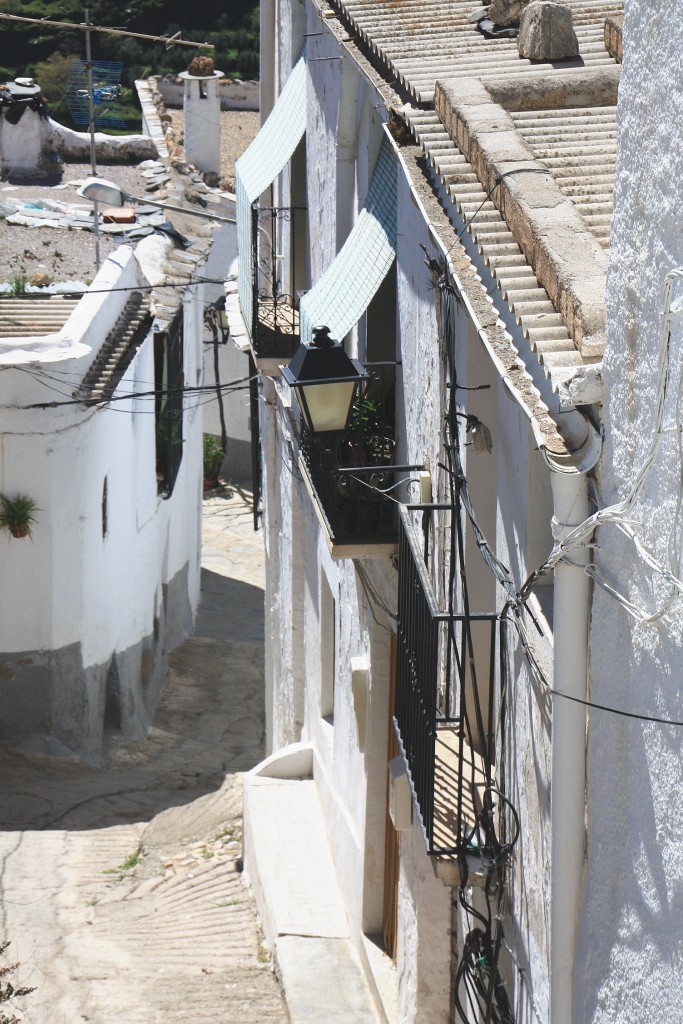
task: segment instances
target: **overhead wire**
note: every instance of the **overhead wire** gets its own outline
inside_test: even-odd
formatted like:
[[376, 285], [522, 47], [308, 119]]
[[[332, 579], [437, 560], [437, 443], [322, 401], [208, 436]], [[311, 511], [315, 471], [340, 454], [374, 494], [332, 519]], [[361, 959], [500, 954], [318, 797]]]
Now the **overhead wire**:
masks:
[[[454, 358], [454, 320], [460, 294], [446, 266], [426, 257], [440, 295], [440, 330], [445, 342], [446, 356], [451, 375], [451, 398], [445, 433], [446, 464], [439, 464], [447, 473], [452, 497], [453, 517], [459, 524], [459, 507], [465, 508], [480, 554], [507, 596], [500, 621], [512, 623], [531, 672], [549, 694], [595, 709], [638, 721], [680, 727], [683, 721], [641, 714], [556, 691], [548, 679], [531, 644], [524, 618], [525, 613], [536, 622], [526, 602], [534, 586], [562, 560], [568, 561], [571, 550], [593, 545], [592, 537], [597, 526], [612, 522], [632, 541], [641, 559], [670, 587], [667, 600], [653, 612], [646, 613], [602, 579], [592, 563], [584, 570], [641, 622], [653, 622], [662, 617], [677, 597], [683, 595], [683, 582], [678, 578], [680, 517], [683, 500], [683, 489], [679, 489], [675, 514], [668, 542], [670, 567], [664, 566], [636, 533], [631, 512], [660, 448], [662, 438], [667, 434], [677, 434], [679, 459], [683, 466], [681, 443], [681, 387], [679, 387], [674, 429], [663, 427], [671, 358], [670, 289], [673, 277], [683, 277], [683, 270], [668, 276], [665, 288], [666, 302], [658, 365], [658, 392], [655, 421], [648, 450], [635, 480], [624, 499], [593, 514], [556, 544], [547, 560], [517, 590], [510, 570], [498, 559], [477, 522], [460, 459], [457, 412], [453, 404], [457, 383]], [[462, 1022], [485, 1020], [486, 1024], [513, 1024], [512, 1011], [504, 989], [496, 975], [498, 954], [504, 945], [523, 978], [522, 969], [504, 938], [501, 919], [504, 896], [504, 866], [507, 856], [491, 861], [485, 884], [486, 913], [479, 912], [465, 894], [468, 875], [467, 856], [460, 854], [461, 880], [458, 897], [468, 919], [476, 918], [482, 927], [471, 927], [465, 939], [455, 981], [455, 1005]], [[494, 865], [503, 868], [498, 886], [498, 914], [493, 914], [489, 897]], [[519, 817], [503, 791], [498, 793], [513, 812], [514, 838], [503, 844], [508, 855], [519, 833]], [[467, 591], [461, 545], [458, 550], [466, 623], [467, 619]], [[452, 630], [455, 555], [452, 551], [449, 594]], [[468, 728], [466, 702], [461, 695], [461, 731]], [[504, 658], [501, 647], [501, 689], [504, 684]], [[472, 673], [471, 686], [476, 704], [476, 676]], [[532, 994], [529, 990], [533, 1013], [540, 1019]], [[459, 793], [458, 821], [461, 814], [461, 797]], [[467, 1006], [463, 1005], [460, 992], [465, 994]], [[497, 922], [494, 938], [493, 921]]]

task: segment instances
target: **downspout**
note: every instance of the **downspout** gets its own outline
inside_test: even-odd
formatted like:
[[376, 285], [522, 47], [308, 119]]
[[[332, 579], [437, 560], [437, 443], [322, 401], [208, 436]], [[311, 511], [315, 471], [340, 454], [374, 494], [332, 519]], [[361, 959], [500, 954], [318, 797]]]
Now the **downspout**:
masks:
[[[553, 689], [577, 700], [552, 697], [551, 798], [550, 960], [550, 980], [551, 1024], [573, 1024], [572, 998], [575, 949], [579, 915], [585, 843], [585, 803], [586, 705], [577, 702], [587, 699], [589, 619], [592, 582], [584, 570], [589, 561], [589, 550], [585, 545], [572, 549], [570, 559], [560, 559], [554, 570], [553, 625], [554, 652], [553, 665]], [[556, 544], [590, 516], [587, 473], [595, 466], [600, 453], [600, 437], [584, 419], [588, 434], [578, 455], [566, 460], [544, 453], [550, 471], [554, 511], [552, 527]]]

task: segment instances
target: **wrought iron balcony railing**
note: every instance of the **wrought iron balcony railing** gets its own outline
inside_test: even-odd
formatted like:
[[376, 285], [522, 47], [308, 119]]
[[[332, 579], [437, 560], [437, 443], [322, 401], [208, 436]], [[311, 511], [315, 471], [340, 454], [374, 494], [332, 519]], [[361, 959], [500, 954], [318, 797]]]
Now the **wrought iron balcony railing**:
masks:
[[299, 251], [302, 247], [299, 243], [305, 223], [306, 210], [302, 208], [289, 208], [259, 207], [255, 203], [252, 208], [252, 291], [253, 313], [252, 344], [257, 358], [290, 359], [299, 344], [299, 317], [295, 283], [296, 272], [304, 253]]
[[[397, 687], [394, 725], [409, 774], [415, 804], [430, 855], [465, 858], [475, 863], [485, 852], [493, 833], [490, 818], [495, 788], [495, 757], [493, 733], [495, 670], [501, 635], [501, 622], [496, 614], [450, 614], [439, 609], [427, 566], [429, 559], [429, 516], [433, 514], [429, 506], [421, 513], [426, 527], [422, 544], [405, 507], [399, 510], [399, 577], [397, 643]], [[442, 508], [450, 516], [456, 512]]]
[[317, 497], [331, 541], [335, 544], [395, 544], [397, 536], [396, 502], [394, 492], [397, 478], [412, 468], [393, 465], [395, 447], [394, 430], [395, 369], [394, 363], [371, 363], [366, 366], [372, 376], [367, 389], [355, 402], [349, 428], [335, 440], [331, 447], [325, 447], [303, 428], [300, 439], [300, 450], [306, 472]]

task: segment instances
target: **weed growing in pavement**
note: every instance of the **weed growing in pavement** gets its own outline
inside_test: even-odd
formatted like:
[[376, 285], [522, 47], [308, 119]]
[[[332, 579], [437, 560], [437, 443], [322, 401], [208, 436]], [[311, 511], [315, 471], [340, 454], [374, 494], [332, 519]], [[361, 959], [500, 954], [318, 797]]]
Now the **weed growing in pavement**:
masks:
[[126, 877], [126, 873], [132, 870], [141, 862], [142, 856], [139, 849], [127, 857], [121, 864], [114, 868], [104, 869], [103, 874], [117, 874], [117, 881], [121, 881]]
[[239, 839], [241, 834], [239, 828], [235, 826], [226, 826], [214, 836], [214, 841]]

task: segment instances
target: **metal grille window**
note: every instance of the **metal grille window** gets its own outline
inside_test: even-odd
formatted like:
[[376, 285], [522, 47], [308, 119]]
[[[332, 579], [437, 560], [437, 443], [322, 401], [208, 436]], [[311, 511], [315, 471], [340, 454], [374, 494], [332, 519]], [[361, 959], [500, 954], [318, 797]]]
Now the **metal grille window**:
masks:
[[154, 339], [156, 454], [158, 493], [166, 499], [172, 494], [181, 463], [183, 450], [183, 400], [184, 378], [183, 309], [181, 305], [167, 331], [155, 332]]
[[[306, 208], [286, 208], [260, 207], [254, 202], [252, 210], [252, 280], [253, 284], [252, 341], [257, 357], [290, 359], [299, 345], [299, 323], [298, 302], [293, 284], [299, 254], [297, 250], [297, 229], [305, 220]], [[289, 259], [287, 268], [284, 261], [285, 235], [289, 237]]]
[[238, 250], [241, 256], [238, 266], [238, 281], [241, 312], [250, 335], [253, 329], [253, 289], [251, 256], [253, 239], [252, 205], [272, 183], [291, 158], [304, 133], [306, 125], [306, 55], [302, 53], [291, 73], [270, 115], [254, 140], [235, 166], [237, 215]]

